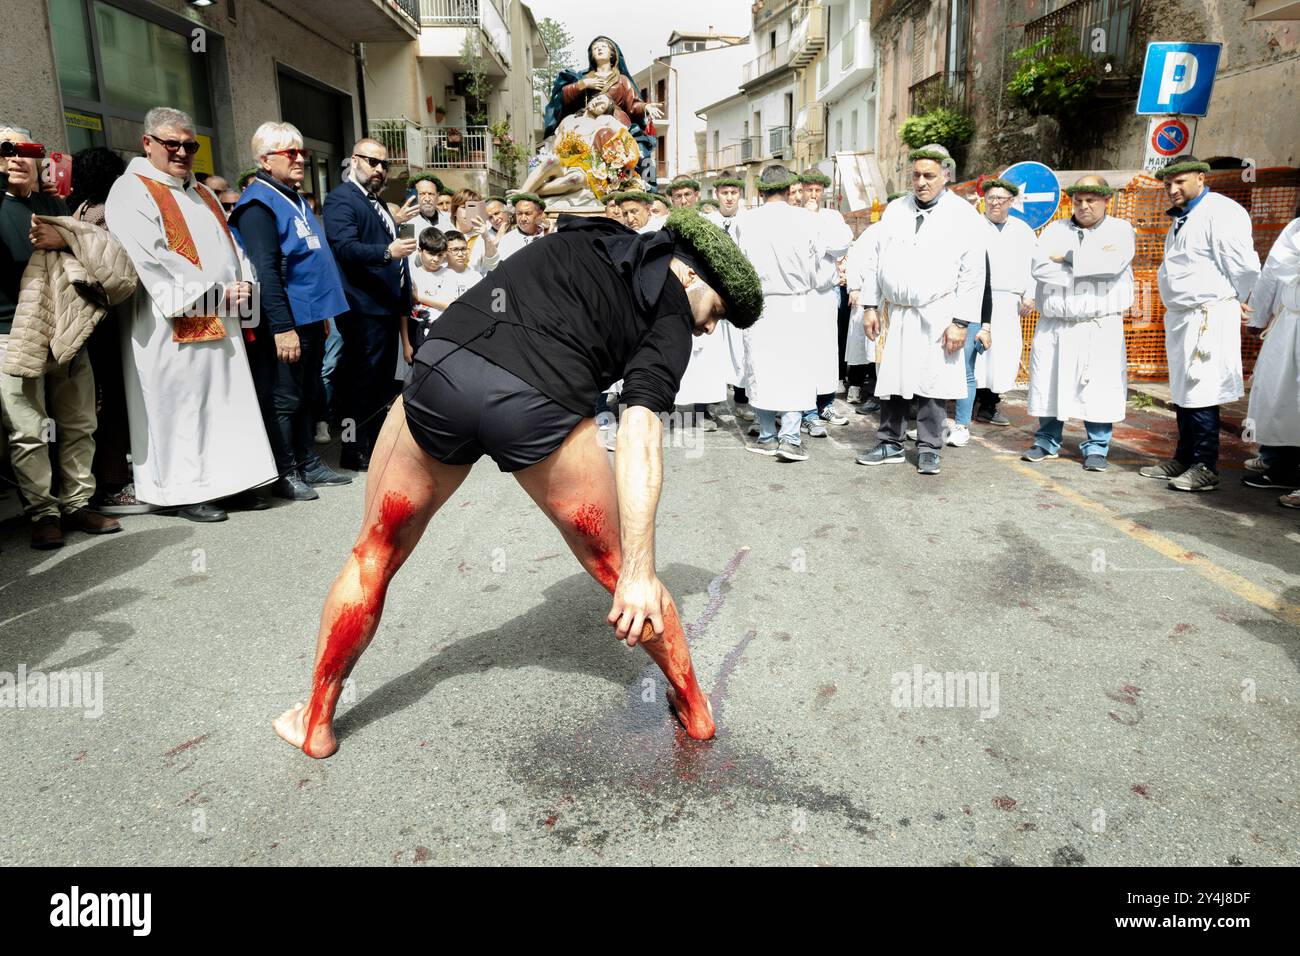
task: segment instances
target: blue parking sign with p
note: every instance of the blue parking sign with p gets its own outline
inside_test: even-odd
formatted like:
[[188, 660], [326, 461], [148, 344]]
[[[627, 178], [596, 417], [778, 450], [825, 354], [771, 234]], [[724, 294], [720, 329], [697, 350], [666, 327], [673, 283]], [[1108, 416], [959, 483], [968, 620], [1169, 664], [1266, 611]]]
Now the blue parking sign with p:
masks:
[[1152, 42], [1148, 44], [1136, 111], [1138, 115], [1179, 114], [1193, 116], [1206, 116], [1222, 46], [1217, 43], [1194, 43]]

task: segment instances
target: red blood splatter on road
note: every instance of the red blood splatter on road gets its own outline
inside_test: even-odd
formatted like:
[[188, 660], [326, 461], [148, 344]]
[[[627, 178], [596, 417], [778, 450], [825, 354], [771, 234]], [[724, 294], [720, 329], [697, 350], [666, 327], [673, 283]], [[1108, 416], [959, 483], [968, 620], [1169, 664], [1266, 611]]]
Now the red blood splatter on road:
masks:
[[557, 822], [557, 818], [554, 814], [545, 818], [544, 825], [549, 828], [553, 828]]
[[1185, 633], [1192, 630], [1193, 626], [1187, 623], [1178, 623], [1174, 629], [1175, 633]]
[[172, 757], [197, 745], [205, 741], [210, 737], [210, 733], [206, 733], [176, 746], [164, 752], [163, 757]]
[[1015, 830], [1022, 833], [1027, 832], [1035, 831], [1038, 829], [1035, 823], [1027, 821], [1016, 826]]
[[1119, 692], [1106, 691], [1106, 696], [1112, 700], [1130, 705], [1136, 705], [1142, 689], [1130, 684], [1125, 684], [1120, 688]]
[[1143, 784], [1134, 784], [1129, 788], [1132, 792], [1146, 799], [1151, 799], [1149, 794], [1147, 785]]
[[431, 855], [430, 851], [427, 847], [421, 846], [417, 846], [414, 851], [412, 859], [413, 863], [423, 863], [428, 861]]
[[1010, 811], [1015, 809], [1017, 805], [1017, 801], [1011, 797], [1003, 795], [993, 798], [993, 802], [994, 806], [1003, 811]]

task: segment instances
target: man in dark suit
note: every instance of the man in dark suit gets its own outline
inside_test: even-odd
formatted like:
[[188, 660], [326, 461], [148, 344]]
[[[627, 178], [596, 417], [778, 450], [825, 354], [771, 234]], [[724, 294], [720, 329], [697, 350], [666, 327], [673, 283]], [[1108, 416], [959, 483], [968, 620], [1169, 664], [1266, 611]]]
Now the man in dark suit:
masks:
[[343, 341], [336, 389], [342, 426], [341, 468], [367, 470], [370, 452], [383, 420], [382, 410], [397, 393], [399, 385], [395, 378], [400, 322], [411, 313], [411, 282], [406, 259], [416, 250], [416, 238], [399, 238], [399, 226], [418, 212], [418, 206], [407, 204], [395, 218], [379, 195], [388, 174], [387, 148], [375, 139], [363, 138], [354, 145], [350, 175], [326, 197], [323, 215], [328, 243], [340, 268], [350, 311], [335, 318]]

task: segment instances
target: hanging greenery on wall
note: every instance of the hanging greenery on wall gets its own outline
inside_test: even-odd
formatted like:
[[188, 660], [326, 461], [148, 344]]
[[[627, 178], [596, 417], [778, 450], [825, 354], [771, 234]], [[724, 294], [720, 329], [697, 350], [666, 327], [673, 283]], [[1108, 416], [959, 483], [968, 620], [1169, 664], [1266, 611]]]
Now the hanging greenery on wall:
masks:
[[899, 135], [903, 142], [913, 149], [929, 144], [940, 143], [951, 151], [968, 143], [974, 137], [975, 125], [972, 119], [963, 112], [949, 105], [936, 105], [926, 112], [918, 115], [909, 116], [899, 127]]
[[1016, 102], [1034, 116], [1043, 115], [1067, 118], [1077, 115], [1090, 100], [1100, 81], [1099, 65], [1081, 49], [1078, 36], [1066, 28], [1012, 53], [1011, 58], [1016, 67], [1006, 89]]

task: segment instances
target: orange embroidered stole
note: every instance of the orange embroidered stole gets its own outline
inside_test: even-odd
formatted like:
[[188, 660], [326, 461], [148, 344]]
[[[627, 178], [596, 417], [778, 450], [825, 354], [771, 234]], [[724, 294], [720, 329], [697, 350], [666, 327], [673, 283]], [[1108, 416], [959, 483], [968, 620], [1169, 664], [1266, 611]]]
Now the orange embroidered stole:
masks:
[[[183, 215], [170, 188], [165, 184], [138, 174], [159, 209], [169, 250], [185, 258], [195, 266], [201, 268], [197, 248]], [[226, 338], [226, 328], [222, 318], [215, 315], [173, 317], [173, 342], [182, 343], [217, 341]], [[207, 189], [196, 189], [198, 194], [220, 223], [234, 251], [234, 237], [218, 203]]]

